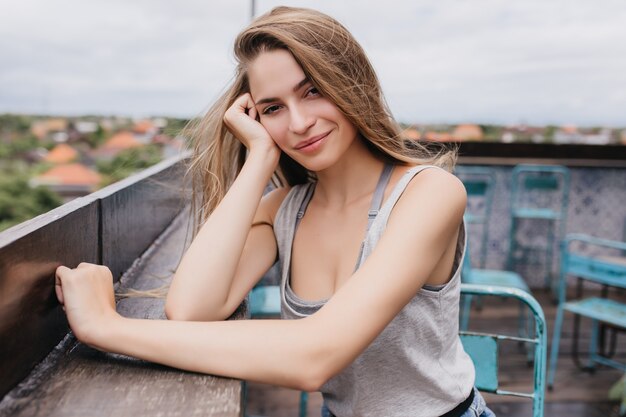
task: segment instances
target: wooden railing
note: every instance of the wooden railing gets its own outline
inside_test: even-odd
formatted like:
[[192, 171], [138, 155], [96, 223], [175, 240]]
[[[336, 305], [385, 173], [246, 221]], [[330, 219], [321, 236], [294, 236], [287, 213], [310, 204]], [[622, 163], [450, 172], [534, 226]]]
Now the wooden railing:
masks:
[[626, 168], [626, 145], [611, 144], [607, 145], [563, 144], [508, 143], [490, 142], [462, 142], [445, 144], [443, 146], [458, 147], [460, 163], [465, 164], [494, 165], [515, 165], [523, 163], [557, 164], [572, 167], [603, 167]]
[[[65, 317], [54, 293], [54, 271], [58, 265], [75, 266], [82, 261], [108, 265], [116, 281], [167, 231], [168, 236], [178, 233], [184, 226], [172, 225], [173, 220], [189, 216], [180, 214], [185, 205], [183, 181], [185, 161], [182, 157], [165, 161], [140, 173], [85, 197], [74, 200], [52, 211], [0, 233], [0, 400], [0, 415], [31, 415], [32, 410], [57, 404], [60, 396], [83, 396], [75, 404], [55, 409], [54, 415], [77, 415], [75, 407], [93, 408], [88, 415], [107, 415], [123, 406], [128, 411], [118, 415], [150, 415], [141, 412], [145, 399], [157, 400], [170, 393], [156, 391], [144, 398], [128, 399], [130, 392], [148, 387], [163, 373], [180, 373], [172, 380], [175, 386], [186, 379], [195, 381], [186, 385], [217, 384], [216, 389], [220, 391], [220, 379], [181, 372], [136, 361], [131, 364], [125, 359], [126, 371], [118, 371], [129, 380], [140, 378], [142, 384], [131, 387], [113, 386], [108, 390], [113, 398], [119, 389], [125, 395], [119, 399], [106, 397], [107, 389], [95, 388], [89, 391], [90, 398], [80, 391], [99, 373], [107, 372], [102, 360], [84, 361], [85, 357], [97, 357], [99, 353], [72, 340]], [[64, 376], [63, 382], [49, 382], [40, 378], [52, 379], [51, 373], [33, 376], [33, 369], [40, 366], [44, 358]], [[231, 396], [225, 400], [233, 404], [234, 413], [218, 415], [240, 415], [240, 382], [234, 381], [225, 392]], [[193, 393], [189, 392], [178, 397], [177, 404], [160, 404], [161, 415], [167, 415], [168, 406], [184, 413], [180, 408]], [[123, 308], [139, 317], [157, 318], [162, 315], [162, 310], [149, 314], [137, 310], [136, 306]], [[198, 397], [207, 396], [204, 401], [212, 400], [209, 390], [196, 385]], [[49, 385], [74, 384], [62, 393]], [[76, 363], [81, 363], [83, 380], [74, 375]], [[109, 400], [128, 403], [112, 405], [107, 409], [100, 404]], [[180, 243], [175, 255], [180, 256], [185, 235], [176, 238]], [[110, 356], [104, 362], [109, 366], [121, 359]], [[32, 401], [44, 403], [26, 406], [29, 411], [19, 411]], [[161, 257], [172, 255], [169, 248]]]

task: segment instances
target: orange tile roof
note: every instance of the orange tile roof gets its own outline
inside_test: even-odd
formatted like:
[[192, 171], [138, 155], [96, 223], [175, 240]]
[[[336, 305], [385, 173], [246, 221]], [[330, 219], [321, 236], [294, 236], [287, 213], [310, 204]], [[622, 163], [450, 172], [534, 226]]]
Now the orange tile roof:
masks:
[[94, 171], [82, 164], [78, 163], [68, 164], [58, 165], [43, 173], [36, 177], [37, 182], [45, 184], [56, 185], [75, 185], [96, 186], [100, 183], [102, 178], [100, 174]]
[[483, 140], [483, 132], [480, 126], [473, 124], [461, 124], [456, 127], [451, 135], [455, 138], [454, 139], [462, 141], [471, 140]]
[[408, 128], [403, 131], [403, 134], [406, 139], [413, 140], [419, 140], [421, 139], [421, 135], [419, 131], [417, 129], [413, 128]]
[[116, 149], [117, 150], [128, 149], [143, 146], [143, 144], [137, 140], [131, 132], [126, 131], [122, 131], [114, 135], [109, 139], [102, 145], [101, 149], [110, 150]]
[[136, 122], [133, 127], [133, 131], [140, 134], [144, 134], [154, 130], [155, 128], [154, 124], [149, 120], [141, 120], [143, 121]]
[[441, 142], [448, 142], [453, 141], [453, 137], [450, 133], [442, 132], [441, 132], [427, 131], [424, 136], [426, 140]]
[[47, 127], [42, 123], [40, 122], [36, 122], [34, 123], [33, 123], [30, 129], [31, 133], [39, 139], [41, 140], [47, 135], [48, 131]]
[[61, 143], [48, 152], [48, 154], [43, 158], [47, 162], [58, 164], [68, 163], [78, 158], [78, 152], [73, 148], [71, 146], [64, 143]]
[[65, 119], [60, 118], [56, 118], [54, 119], [49, 119], [46, 121], [46, 125], [49, 131], [61, 131], [66, 130], [68, 125], [68, 121]]
[[31, 126], [31, 133], [40, 139], [43, 139], [49, 132], [54, 131], [63, 131], [67, 129], [68, 124], [67, 120], [63, 119], [46, 119], [35, 121]]

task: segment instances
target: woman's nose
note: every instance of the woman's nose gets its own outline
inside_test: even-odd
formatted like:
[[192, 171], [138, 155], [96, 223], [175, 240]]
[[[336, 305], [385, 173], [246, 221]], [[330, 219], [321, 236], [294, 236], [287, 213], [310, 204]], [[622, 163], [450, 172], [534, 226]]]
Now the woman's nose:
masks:
[[299, 134], [305, 133], [315, 122], [315, 117], [304, 109], [303, 106], [296, 106], [298, 105], [290, 107], [290, 125], [289, 127], [292, 132]]

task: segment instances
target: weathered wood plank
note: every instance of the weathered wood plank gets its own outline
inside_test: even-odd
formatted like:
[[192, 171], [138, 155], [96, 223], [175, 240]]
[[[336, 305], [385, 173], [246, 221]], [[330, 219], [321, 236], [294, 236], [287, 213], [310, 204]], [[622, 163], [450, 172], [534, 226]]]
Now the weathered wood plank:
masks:
[[65, 318], [54, 293], [54, 272], [59, 263], [77, 264], [81, 261], [98, 262], [98, 202], [85, 197], [65, 205], [44, 215], [10, 229], [0, 235], [0, 398], [29, 373], [54, 347], [68, 330]]

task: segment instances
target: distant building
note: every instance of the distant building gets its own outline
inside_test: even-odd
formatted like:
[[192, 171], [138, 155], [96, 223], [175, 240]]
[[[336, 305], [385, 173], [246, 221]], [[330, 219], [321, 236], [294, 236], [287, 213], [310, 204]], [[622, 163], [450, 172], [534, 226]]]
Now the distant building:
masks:
[[84, 135], [92, 133], [95, 133], [98, 129], [98, 123], [89, 121], [76, 121], [74, 124], [75, 129], [81, 134]]
[[440, 142], [450, 142], [455, 141], [453, 137], [450, 133], [444, 132], [427, 131], [424, 135], [425, 140]]
[[55, 164], [65, 164], [77, 160], [80, 154], [73, 148], [69, 144], [61, 143], [56, 146], [51, 150], [48, 153], [44, 158], [44, 161]]
[[[175, 138], [170, 138], [164, 135], [158, 135], [161, 139], [153, 143], [158, 143], [162, 145], [162, 158], [165, 159], [175, 156], [180, 156], [185, 150], [185, 141], [183, 137], [179, 136]], [[165, 137], [168, 140], [164, 140]]]
[[421, 134], [416, 128], [412, 127], [406, 129], [402, 132], [404, 138], [410, 140], [414, 140], [416, 141], [421, 139]]
[[31, 179], [29, 184], [33, 187], [44, 185], [60, 195], [64, 202], [89, 194], [97, 189], [102, 179], [101, 175], [82, 164], [77, 163], [66, 164], [58, 165], [43, 173]]
[[110, 138], [99, 148], [94, 152], [94, 156], [99, 159], [112, 159], [119, 154], [119, 153], [128, 149], [137, 148], [145, 145], [138, 140], [132, 132], [126, 131], [122, 131], [117, 133]]
[[453, 139], [459, 141], [481, 141], [485, 138], [481, 127], [477, 125], [473, 124], [461, 124], [456, 127], [452, 134]]
[[515, 135], [513, 132], [509, 131], [504, 131], [501, 137], [501, 142], [506, 143], [511, 143], [515, 141]]
[[554, 134], [553, 140], [555, 144], [580, 144], [584, 143], [585, 139], [583, 133], [579, 132], [577, 126], [567, 125], [559, 128]]
[[605, 128], [601, 128], [598, 132], [592, 133], [584, 133], [584, 139], [583, 143], [591, 145], [605, 145], [611, 143], [612, 139], [612, 133], [611, 129]]
[[505, 143], [520, 142], [525, 142], [542, 143], [546, 141], [545, 128], [541, 127], [528, 126], [523, 124], [521, 125], [507, 126], [502, 131], [501, 142]]
[[46, 119], [35, 121], [31, 126], [31, 133], [35, 136], [40, 140], [43, 140], [47, 138], [49, 134], [56, 133], [65, 132], [68, 126], [68, 122], [66, 119], [58, 118], [51, 119]]
[[163, 129], [168, 126], [168, 122], [166, 118], [159, 117], [157, 118], [152, 119], [152, 123], [158, 128], [162, 130]]
[[152, 138], [159, 132], [159, 128], [150, 120], [145, 120], [136, 121], [132, 128], [132, 132], [134, 133], [135, 139], [143, 144], [147, 144], [151, 142]]

